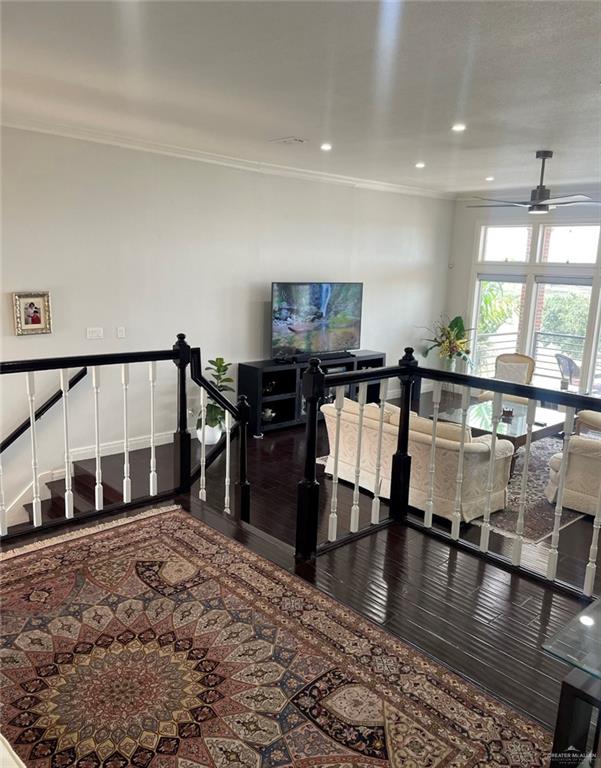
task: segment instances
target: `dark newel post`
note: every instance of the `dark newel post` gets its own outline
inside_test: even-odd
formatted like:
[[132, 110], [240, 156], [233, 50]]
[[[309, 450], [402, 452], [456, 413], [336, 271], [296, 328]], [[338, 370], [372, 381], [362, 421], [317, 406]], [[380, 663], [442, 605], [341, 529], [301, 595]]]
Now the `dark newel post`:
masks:
[[174, 436], [174, 484], [180, 493], [186, 493], [190, 491], [191, 483], [191, 436], [187, 427], [187, 368], [190, 363], [190, 348], [185, 339], [185, 334], [181, 333], [177, 335], [177, 340], [172, 349], [179, 355], [174, 361], [178, 369], [177, 402], [177, 430]]
[[317, 437], [319, 405], [324, 396], [325, 389], [324, 385], [325, 375], [321, 368], [319, 358], [310, 358], [309, 367], [305, 372], [302, 381], [302, 393], [306, 402], [305, 466], [303, 479], [298, 483], [297, 506], [296, 539], [296, 558], [305, 561], [314, 559], [316, 554], [319, 506], [319, 484], [316, 479]]
[[238, 493], [240, 519], [245, 522], [250, 522], [250, 483], [247, 476], [247, 456], [248, 434], [248, 424], [250, 416], [250, 407], [246, 395], [240, 395], [237, 405], [239, 417], [239, 470]]
[[409, 423], [414, 375], [414, 371], [418, 364], [413, 355], [414, 349], [407, 346], [404, 357], [399, 361], [399, 367], [404, 369], [399, 377], [401, 388], [401, 407], [397, 449], [393, 457], [392, 464], [390, 499], [390, 513], [393, 519], [400, 522], [404, 521], [408, 512], [411, 465], [411, 457], [408, 452], [409, 430]]

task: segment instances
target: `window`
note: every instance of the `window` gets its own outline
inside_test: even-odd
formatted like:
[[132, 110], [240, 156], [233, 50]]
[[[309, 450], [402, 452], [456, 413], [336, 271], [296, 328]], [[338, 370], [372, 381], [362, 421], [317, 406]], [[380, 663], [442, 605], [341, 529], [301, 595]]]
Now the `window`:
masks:
[[597, 258], [600, 226], [578, 226], [558, 226], [544, 227], [544, 232], [540, 257], [542, 262], [553, 264], [596, 264]]
[[[601, 323], [601, 259], [599, 253], [601, 226], [592, 220], [571, 223], [565, 218], [569, 211], [557, 211], [557, 218], [550, 216], [532, 221], [516, 211], [508, 224], [481, 227], [478, 242], [479, 249], [473, 275], [473, 294], [475, 301], [472, 318], [474, 373], [484, 377], [494, 377], [496, 356], [504, 353], [521, 352], [532, 356], [535, 360], [533, 383], [540, 387], [590, 393], [601, 398], [601, 338], [591, 336]], [[562, 224], [551, 223], [562, 219]]]
[[480, 276], [478, 280], [478, 287], [475, 344], [473, 355], [477, 376], [491, 377], [495, 376], [495, 360], [498, 355], [516, 352], [519, 348], [519, 341], [525, 297], [525, 283], [519, 278], [513, 279], [498, 279], [494, 277]]
[[524, 262], [528, 260], [532, 236], [532, 227], [488, 227], [484, 227], [481, 260], [488, 262]]
[[536, 362], [534, 382], [543, 387], [560, 388], [572, 391], [579, 391], [581, 387], [583, 360], [591, 297], [591, 285], [579, 283], [545, 282], [541, 281], [537, 282], [535, 297], [533, 340], [533, 356]]

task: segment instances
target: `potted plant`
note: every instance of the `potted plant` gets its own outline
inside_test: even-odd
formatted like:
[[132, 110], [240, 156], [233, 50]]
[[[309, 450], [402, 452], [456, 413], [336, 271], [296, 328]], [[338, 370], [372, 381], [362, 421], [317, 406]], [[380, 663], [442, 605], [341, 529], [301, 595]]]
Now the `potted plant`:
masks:
[[[218, 442], [222, 434], [225, 420], [225, 411], [219, 404], [209, 399], [206, 408], [205, 426], [203, 437], [202, 431], [201, 414], [199, 413], [197, 419], [197, 435], [200, 442], [204, 441], [206, 445], [212, 445]], [[213, 360], [209, 360], [209, 364], [205, 369], [209, 374], [219, 392], [232, 392], [235, 390], [230, 385], [234, 380], [227, 374], [232, 363], [226, 363], [224, 357], [218, 357]]]
[[441, 319], [435, 323], [431, 331], [432, 337], [424, 340], [431, 343], [424, 352], [425, 357], [433, 349], [437, 348], [440, 356], [448, 370], [454, 371], [456, 360], [460, 359], [471, 364], [467, 333], [462, 316], [456, 316], [450, 320]]

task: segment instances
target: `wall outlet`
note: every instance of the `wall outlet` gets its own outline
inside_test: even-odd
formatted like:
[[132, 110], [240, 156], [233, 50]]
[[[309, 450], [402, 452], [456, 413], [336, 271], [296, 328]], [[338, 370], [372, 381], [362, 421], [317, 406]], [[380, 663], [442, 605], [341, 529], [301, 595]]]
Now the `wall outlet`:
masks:
[[116, 334], [117, 338], [122, 339], [126, 338], [126, 329], [124, 326], [120, 326], [116, 328]]
[[101, 327], [88, 327], [86, 330], [86, 338], [89, 340], [104, 339], [104, 329]]

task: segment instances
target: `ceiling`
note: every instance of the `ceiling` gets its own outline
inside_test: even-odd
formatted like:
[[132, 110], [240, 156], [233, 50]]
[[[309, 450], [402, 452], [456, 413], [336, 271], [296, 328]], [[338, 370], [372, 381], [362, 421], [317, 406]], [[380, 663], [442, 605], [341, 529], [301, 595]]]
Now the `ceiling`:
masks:
[[[259, 162], [445, 192], [490, 188], [533, 187], [540, 168], [533, 154], [540, 147], [556, 151], [545, 179], [556, 187], [601, 180], [600, 126], [601, 2], [544, 0], [479, 2], [131, 2], [2, 2], [2, 57], [3, 123], [69, 131], [88, 130], [90, 134], [178, 147]], [[281, 145], [270, 140], [291, 136], [305, 138], [305, 144]], [[458, 121], [468, 124], [462, 135], [449, 130]], [[334, 144], [330, 153], [319, 151], [324, 140]], [[418, 160], [427, 163], [421, 171], [414, 167]]]

